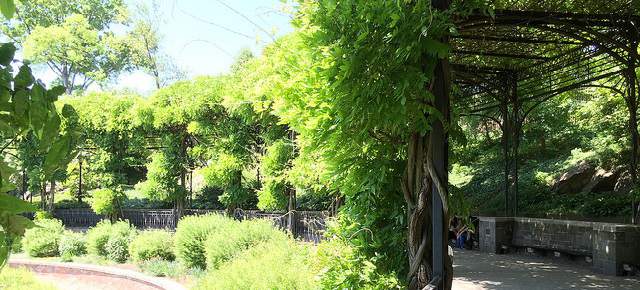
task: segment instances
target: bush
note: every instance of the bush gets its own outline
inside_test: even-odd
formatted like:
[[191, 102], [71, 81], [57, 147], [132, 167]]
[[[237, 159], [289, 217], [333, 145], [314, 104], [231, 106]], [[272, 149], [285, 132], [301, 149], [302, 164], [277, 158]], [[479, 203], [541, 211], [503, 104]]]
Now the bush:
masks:
[[137, 235], [130, 245], [129, 251], [131, 257], [134, 262], [139, 263], [150, 260], [155, 259], [171, 261], [175, 258], [173, 251], [173, 237], [171, 233], [163, 230], [152, 230], [148, 231], [144, 231]]
[[[200, 290], [213, 289], [318, 289], [314, 278], [314, 274], [310, 267], [307, 258], [309, 250], [289, 240], [274, 240], [257, 245], [244, 252], [218, 269], [210, 272], [204, 277], [200, 281], [194, 289]], [[335, 289], [343, 289], [342, 286]]]
[[114, 219], [118, 211], [121, 207], [126, 197], [122, 191], [109, 189], [97, 189], [92, 191], [92, 198], [90, 199], [90, 203], [91, 207], [95, 213], [109, 217], [112, 221]]
[[285, 240], [287, 237], [285, 233], [274, 228], [271, 221], [263, 220], [250, 220], [239, 223], [229, 223], [209, 235], [205, 242], [206, 263], [209, 270], [218, 268], [223, 263], [231, 259], [235, 256], [249, 248], [258, 244], [272, 239], [277, 240]]
[[86, 240], [87, 249], [88, 253], [99, 256], [106, 257], [107, 253], [105, 250], [105, 246], [109, 239], [110, 231], [112, 226], [111, 222], [107, 220], [103, 220], [98, 223], [95, 227], [91, 228], [87, 231]]
[[316, 252], [315, 265], [318, 268], [313, 271], [319, 273], [320, 282], [323, 289], [398, 289], [402, 288], [399, 281], [394, 273], [381, 273], [376, 266], [376, 258], [368, 258], [360, 254], [353, 248], [339, 238], [334, 239], [320, 243]]
[[121, 263], [125, 262], [129, 256], [129, 246], [134, 238], [136, 234], [135, 228], [131, 226], [128, 222], [124, 221], [118, 221], [112, 225], [107, 243], [105, 245], [106, 256], [109, 260]]
[[48, 257], [57, 256], [60, 238], [64, 230], [64, 228], [60, 220], [53, 219], [41, 219], [35, 221], [37, 227], [27, 229], [23, 238], [22, 239], [22, 245], [23, 249], [29, 256], [36, 257]]
[[154, 276], [163, 277], [176, 277], [186, 273], [188, 271], [181, 264], [175, 261], [169, 261], [161, 259], [153, 258], [152, 259], [146, 260], [141, 263], [140, 266], [143, 271], [149, 273]]
[[52, 219], [53, 219], [53, 216], [49, 212], [41, 210], [37, 210], [34, 215], [34, 220]]
[[71, 261], [72, 257], [80, 256], [86, 254], [87, 251], [86, 246], [86, 242], [85, 238], [83, 234], [69, 231], [65, 231], [60, 240], [58, 249], [63, 261]]
[[179, 222], [176, 230], [174, 243], [175, 247], [175, 254], [178, 261], [189, 268], [198, 268], [205, 269], [206, 263], [204, 247], [204, 243], [210, 233], [221, 227], [229, 223], [237, 223], [232, 220], [219, 215], [209, 214], [210, 215], [191, 216], [183, 217]]
[[22, 237], [17, 237], [13, 239], [11, 246], [11, 253], [19, 253], [23, 251], [22, 246]]
[[129, 256], [129, 245], [135, 236], [136, 230], [127, 221], [119, 221], [112, 224], [108, 221], [104, 220], [97, 224], [96, 227], [90, 229], [87, 233], [87, 248], [89, 253], [92, 254], [108, 258], [110, 260], [121, 263], [127, 260]]
[[5, 266], [0, 272], [0, 289], [23, 290], [31, 290], [35, 289], [42, 290], [54, 290], [56, 289], [53, 285], [47, 284], [41, 282], [35, 277], [33, 273], [23, 268], [11, 268]]

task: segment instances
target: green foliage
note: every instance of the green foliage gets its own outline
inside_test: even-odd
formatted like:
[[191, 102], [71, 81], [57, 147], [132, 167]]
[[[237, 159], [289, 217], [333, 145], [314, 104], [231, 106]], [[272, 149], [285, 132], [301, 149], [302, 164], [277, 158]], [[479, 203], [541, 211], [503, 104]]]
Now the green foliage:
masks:
[[56, 290], [57, 288], [52, 285], [43, 283], [30, 271], [25, 268], [16, 268], [4, 267], [0, 272], [0, 289], [25, 290], [32, 290], [36, 289], [41, 290]]
[[111, 222], [107, 220], [103, 220], [98, 223], [95, 227], [90, 228], [87, 232], [86, 236], [87, 250], [89, 254], [106, 257], [107, 253], [105, 249], [105, 246], [109, 239], [109, 237], [112, 226]]
[[28, 229], [25, 233], [22, 239], [22, 247], [29, 256], [36, 257], [49, 257], [58, 256], [59, 252], [59, 242], [64, 231], [64, 227], [60, 221], [55, 219], [41, 219], [36, 221], [36, 227]]
[[191, 216], [183, 217], [178, 223], [174, 240], [174, 247], [177, 260], [189, 268], [197, 268], [206, 269], [206, 263], [204, 243], [209, 235], [218, 229], [223, 227], [227, 224], [233, 222], [229, 219], [218, 215], [209, 214], [211, 215]]
[[136, 190], [140, 191], [145, 196], [153, 200], [172, 200], [175, 196], [175, 191], [177, 191], [177, 177], [174, 172], [171, 171], [173, 165], [170, 160], [169, 161], [163, 153], [154, 153], [150, 156], [151, 162], [146, 165], [147, 171], [147, 180], [136, 185]]
[[[76, 137], [72, 124], [76, 116], [72, 107], [64, 106], [59, 114], [54, 103], [62, 92], [59, 88], [48, 90], [39, 82], [35, 82], [28, 65], [21, 65], [16, 73], [11, 65], [16, 49], [15, 45], [6, 43], [0, 45], [0, 73], [2, 77], [0, 93], [0, 109], [3, 113], [4, 118], [0, 125], [0, 135], [11, 141], [2, 149], [3, 157], [7, 156], [6, 147], [17, 140], [18, 156], [25, 157], [28, 161], [22, 164], [28, 171], [29, 178], [37, 181], [54, 179], [56, 171], [63, 167], [74, 157], [74, 148]], [[27, 203], [5, 193], [16, 188], [9, 177], [16, 171], [3, 160], [0, 165], [0, 267], [6, 263], [12, 242], [22, 235], [27, 228], [33, 226], [32, 222], [18, 214], [34, 211], [34, 207]], [[31, 151], [26, 154], [21, 149], [21, 140], [31, 139]], [[0, 8], [5, 15], [10, 15], [12, 2], [5, 1]]]
[[86, 236], [87, 250], [89, 254], [107, 258], [112, 261], [121, 263], [127, 260], [129, 256], [129, 246], [136, 235], [136, 230], [126, 221], [119, 221], [112, 224], [112, 223], [106, 220], [103, 220], [94, 227], [89, 229]]
[[[60, 82], [69, 94], [78, 89], [85, 90], [95, 82], [104, 82], [117, 76], [120, 72], [132, 70], [136, 67], [148, 68], [151, 64], [139, 61], [142, 56], [147, 56], [149, 51], [140, 45], [142, 41], [138, 30], [116, 33], [113, 28], [116, 25], [129, 25], [125, 3], [121, 0], [74, 0], [70, 1], [56, 0], [35, 0], [33, 1], [20, 1], [18, 7], [21, 16], [15, 21], [7, 22], [3, 30], [12, 39], [22, 44], [25, 50], [25, 56], [33, 62], [47, 64], [59, 78]], [[154, 31], [146, 31], [146, 41], [157, 38]]]
[[173, 252], [173, 237], [171, 233], [163, 230], [147, 230], [139, 233], [131, 243], [129, 249], [130, 255], [133, 261], [137, 263], [142, 263], [153, 260], [163, 260], [170, 261], [174, 260], [175, 256]]
[[242, 184], [242, 171], [244, 164], [239, 158], [231, 154], [222, 153], [213, 160], [210, 164], [201, 171], [207, 186], [222, 188], [224, 192], [219, 198], [219, 200], [224, 206], [233, 208], [244, 205], [249, 199], [251, 192], [246, 189]]
[[308, 259], [309, 249], [304, 247], [289, 240], [276, 239], [258, 245], [249, 249], [216, 270], [210, 272], [202, 278], [194, 289], [204, 290], [223, 289], [309, 289], [318, 289], [315, 278]]
[[267, 148], [267, 153], [261, 159], [260, 165], [264, 176], [263, 186], [258, 193], [258, 207], [262, 210], [281, 210], [286, 209], [288, 198], [286, 190], [292, 186], [288, 179], [288, 171], [290, 166], [290, 162], [293, 157], [294, 149], [291, 143], [284, 140], [278, 140]]
[[46, 211], [38, 210], [37, 210], [34, 215], [34, 220], [38, 221], [39, 220], [53, 219], [53, 217], [51, 213]]
[[129, 257], [129, 247], [132, 241], [135, 237], [137, 232], [135, 228], [125, 221], [118, 221], [112, 225], [109, 234], [108, 240], [104, 246], [104, 252], [106, 252], [106, 258], [112, 261], [120, 263], [124, 263]]
[[118, 212], [121, 208], [124, 201], [126, 197], [121, 190], [114, 190], [105, 188], [103, 189], [97, 189], [91, 192], [92, 196], [90, 203], [92, 210], [96, 213], [102, 215], [107, 216], [113, 219]]
[[65, 231], [61, 237], [59, 242], [58, 251], [63, 261], [71, 261], [73, 257], [79, 256], [83, 255], [87, 253], [87, 248], [85, 236], [81, 233], [78, 233], [70, 231]]
[[163, 277], [177, 277], [184, 273], [189, 272], [181, 264], [175, 261], [169, 261], [165, 259], [152, 258], [152, 259], [141, 261], [140, 267], [143, 271], [149, 273], [154, 276]]
[[274, 228], [272, 222], [267, 220], [249, 220], [238, 223], [236, 222], [230, 222], [210, 233], [204, 244], [207, 268], [209, 270], [217, 269], [226, 262], [233, 259], [242, 252], [263, 242], [274, 240], [286, 240], [286, 235], [281, 231]]
[[323, 289], [401, 289], [402, 285], [394, 273], [381, 273], [376, 265], [377, 263], [376, 258], [368, 258], [341, 239], [335, 238], [319, 244], [315, 258], [317, 259], [316, 270], [319, 274], [320, 282]]
[[[140, 181], [144, 174], [140, 166], [146, 163], [149, 153], [147, 149], [145, 136], [148, 135], [145, 125], [146, 115], [145, 102], [142, 97], [130, 94], [90, 93], [78, 98], [72, 97], [65, 98], [61, 101], [77, 108], [79, 115], [79, 128], [85, 138], [84, 142], [86, 147], [93, 147], [97, 149], [81, 153], [83, 168], [83, 191], [89, 191], [100, 187], [114, 189], [123, 184], [134, 184]], [[72, 191], [77, 191], [79, 170], [79, 164], [74, 162], [67, 169], [67, 185]]]

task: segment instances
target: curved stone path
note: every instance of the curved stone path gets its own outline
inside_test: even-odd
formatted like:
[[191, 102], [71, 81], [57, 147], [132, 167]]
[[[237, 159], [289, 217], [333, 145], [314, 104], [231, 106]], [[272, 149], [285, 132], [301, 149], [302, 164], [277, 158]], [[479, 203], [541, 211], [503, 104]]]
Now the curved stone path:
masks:
[[498, 255], [483, 253], [476, 251], [465, 251], [455, 250], [454, 255], [454, 276], [453, 289], [458, 290], [568, 290], [576, 289], [585, 290], [595, 289], [620, 290], [640, 290], [640, 277], [619, 277], [603, 275], [592, 272], [590, 268], [552, 260], [548, 258], [519, 256], [515, 255]]
[[8, 266], [15, 267], [23, 267], [33, 272], [38, 278], [44, 282], [52, 284], [59, 289], [70, 290], [84, 290], [88, 289], [97, 290], [109, 290], [113, 289], [124, 290], [186, 290], [183, 286], [169, 279], [157, 277], [152, 277], [135, 271], [117, 268], [87, 264], [51, 262], [47, 261], [38, 261], [26, 259], [11, 259]]

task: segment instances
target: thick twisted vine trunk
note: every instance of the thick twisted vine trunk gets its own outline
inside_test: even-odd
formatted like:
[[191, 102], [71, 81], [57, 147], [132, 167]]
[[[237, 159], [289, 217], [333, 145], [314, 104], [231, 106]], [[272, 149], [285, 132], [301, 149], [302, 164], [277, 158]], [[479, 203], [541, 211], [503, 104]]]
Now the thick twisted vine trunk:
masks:
[[408, 156], [406, 170], [402, 182], [402, 188], [408, 211], [408, 243], [409, 271], [408, 275], [409, 289], [423, 289], [434, 278], [432, 275], [433, 247], [432, 210], [432, 196], [435, 187], [445, 201], [444, 205], [443, 230], [442, 234], [444, 248], [440, 250], [445, 254], [445, 289], [451, 289], [452, 269], [452, 261], [448, 254], [446, 239], [449, 219], [446, 207], [447, 185], [443, 184], [441, 177], [435, 177], [436, 173], [430, 154], [432, 153], [428, 135], [422, 136], [418, 133], [413, 133], [408, 146]]

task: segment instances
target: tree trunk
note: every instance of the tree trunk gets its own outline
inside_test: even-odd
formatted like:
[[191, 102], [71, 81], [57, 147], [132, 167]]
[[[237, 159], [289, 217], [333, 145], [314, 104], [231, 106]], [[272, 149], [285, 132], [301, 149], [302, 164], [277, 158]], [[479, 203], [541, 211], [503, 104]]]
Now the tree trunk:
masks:
[[83, 178], [82, 171], [82, 159], [78, 159], [79, 163], [79, 171], [78, 190], [78, 194], [77, 199], [80, 204], [82, 201], [82, 186], [83, 188], [82, 179]]
[[49, 200], [47, 208], [47, 211], [52, 214], [54, 209], [55, 195], [56, 182], [53, 179], [50, 183], [50, 189]]

